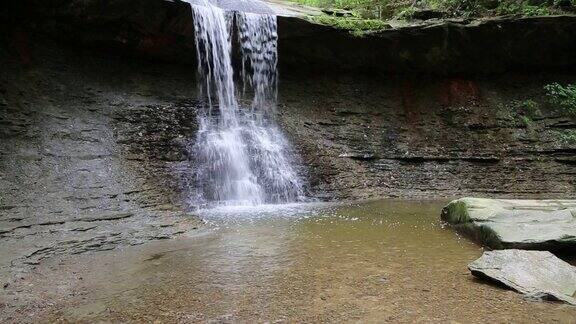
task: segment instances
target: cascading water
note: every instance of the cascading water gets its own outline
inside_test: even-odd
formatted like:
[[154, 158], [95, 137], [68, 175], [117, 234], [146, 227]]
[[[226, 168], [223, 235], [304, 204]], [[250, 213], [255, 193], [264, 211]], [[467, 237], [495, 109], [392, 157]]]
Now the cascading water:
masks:
[[[201, 78], [201, 92], [206, 99], [199, 117], [199, 128], [195, 143], [192, 149], [196, 170], [194, 205], [204, 207], [223, 205], [257, 205], [267, 203], [281, 203], [299, 201], [304, 197], [302, 183], [291, 161], [292, 151], [289, 143], [275, 122], [277, 83], [277, 32], [276, 17], [271, 15], [224, 11], [208, 0], [202, 0], [199, 5], [192, 4], [198, 60], [198, 71]], [[241, 107], [236, 93], [232, 63], [232, 33], [235, 28], [238, 32], [238, 37], [242, 59], [241, 75], [244, 84], [243, 93], [254, 93], [250, 107]], [[236, 28], [232, 25], [235, 17]]]

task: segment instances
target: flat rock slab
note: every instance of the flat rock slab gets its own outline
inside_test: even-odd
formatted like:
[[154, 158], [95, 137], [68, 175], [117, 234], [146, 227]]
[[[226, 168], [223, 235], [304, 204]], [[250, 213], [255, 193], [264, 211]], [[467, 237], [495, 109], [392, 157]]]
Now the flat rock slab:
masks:
[[510, 249], [511, 250], [488, 251], [468, 266], [473, 275], [477, 277], [493, 279], [527, 296], [545, 299], [562, 301], [572, 305], [576, 305], [576, 268], [547, 251], [533, 251]]
[[576, 200], [515, 200], [468, 198], [462, 198], [451, 202], [443, 208], [441, 217], [445, 221], [455, 226], [457, 230], [471, 236], [478, 241], [494, 249], [514, 248], [540, 250], [554, 250], [576, 248]]

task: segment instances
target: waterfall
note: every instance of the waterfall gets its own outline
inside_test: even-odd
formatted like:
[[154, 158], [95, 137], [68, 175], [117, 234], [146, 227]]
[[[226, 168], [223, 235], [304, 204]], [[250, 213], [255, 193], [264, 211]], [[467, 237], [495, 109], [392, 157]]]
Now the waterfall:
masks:
[[[207, 207], [223, 205], [258, 205], [268, 203], [284, 203], [304, 200], [303, 186], [292, 160], [294, 153], [289, 142], [275, 122], [277, 89], [277, 25], [275, 15], [223, 11], [211, 1], [204, 0], [198, 5], [192, 4], [198, 62], [198, 73], [200, 77], [200, 92], [205, 100], [198, 116], [199, 128], [191, 153], [194, 159], [195, 173], [193, 205]], [[239, 45], [241, 57], [240, 77], [243, 83], [241, 94], [235, 87], [232, 54], [233, 45]], [[242, 95], [251, 94], [251, 104], [244, 106]], [[237, 36], [238, 44], [234, 44], [233, 36]]]

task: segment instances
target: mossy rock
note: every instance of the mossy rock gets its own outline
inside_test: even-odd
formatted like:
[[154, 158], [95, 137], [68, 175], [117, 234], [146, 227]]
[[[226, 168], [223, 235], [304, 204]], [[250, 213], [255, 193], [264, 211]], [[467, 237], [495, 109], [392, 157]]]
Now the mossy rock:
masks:
[[545, 250], [562, 250], [576, 247], [576, 200], [515, 200], [468, 198], [462, 198], [451, 202], [442, 209], [441, 219], [454, 226], [456, 230], [493, 249], [515, 248]]

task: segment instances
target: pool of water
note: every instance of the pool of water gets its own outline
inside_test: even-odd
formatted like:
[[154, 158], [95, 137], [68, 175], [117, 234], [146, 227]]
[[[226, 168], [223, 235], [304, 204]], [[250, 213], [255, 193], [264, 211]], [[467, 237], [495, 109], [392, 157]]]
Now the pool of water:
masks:
[[83, 278], [74, 288], [83, 297], [64, 307], [55, 318], [73, 320], [152, 321], [157, 320], [171, 322], [210, 321], [223, 322], [282, 321], [301, 322], [350, 321], [377, 322], [381, 321], [422, 322], [455, 320], [463, 322], [556, 321], [569, 323], [576, 320], [576, 311], [561, 304], [529, 302], [514, 292], [474, 279], [467, 269], [467, 264], [479, 257], [483, 251], [481, 247], [461, 237], [441, 223], [439, 216], [443, 201], [374, 201], [362, 203], [329, 205], [321, 204], [270, 206], [255, 208], [209, 210], [200, 213], [207, 225], [203, 232], [195, 236], [124, 249], [81, 261], [68, 260], [71, 272], [82, 273]]

